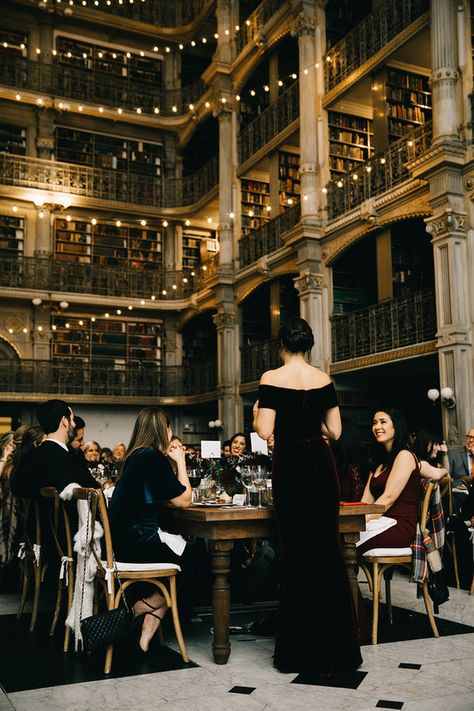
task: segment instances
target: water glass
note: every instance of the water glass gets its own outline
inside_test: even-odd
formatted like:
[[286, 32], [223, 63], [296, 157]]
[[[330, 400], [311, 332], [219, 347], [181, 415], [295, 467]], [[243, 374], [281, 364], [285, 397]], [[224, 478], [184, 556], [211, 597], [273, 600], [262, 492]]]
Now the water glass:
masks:
[[262, 492], [266, 487], [267, 482], [266, 477], [267, 473], [265, 467], [261, 466], [255, 466], [255, 474], [254, 483], [257, 489], [258, 489], [259, 499], [258, 507], [261, 508], [263, 507], [262, 500]]
[[250, 498], [250, 490], [254, 484], [255, 474], [250, 466], [239, 466], [240, 474], [239, 478], [246, 490], [247, 504], [248, 507], [251, 507]]

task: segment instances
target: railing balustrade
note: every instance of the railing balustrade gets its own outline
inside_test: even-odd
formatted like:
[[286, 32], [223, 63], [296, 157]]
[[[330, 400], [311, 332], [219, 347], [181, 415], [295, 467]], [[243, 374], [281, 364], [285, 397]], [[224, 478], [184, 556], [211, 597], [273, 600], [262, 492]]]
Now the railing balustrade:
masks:
[[162, 179], [149, 176], [86, 166], [25, 156], [17, 156], [0, 152], [0, 184], [67, 193], [105, 200], [157, 207], [176, 207], [193, 204], [209, 192], [218, 182], [217, 156], [195, 174], [179, 179]]
[[26, 89], [48, 95], [55, 98], [73, 99], [85, 103], [89, 102], [132, 111], [138, 108], [144, 113], [156, 115], [158, 109], [160, 116], [177, 116], [189, 112], [189, 104], [196, 104], [206, 91], [205, 83], [200, 79], [192, 84], [179, 89], [162, 89], [149, 82], [137, 80], [132, 77], [117, 76], [104, 71], [92, 70], [58, 63], [50, 64], [6, 54], [0, 56], [0, 84], [18, 89]]
[[435, 338], [436, 330], [436, 315], [434, 291], [430, 288], [399, 298], [390, 300], [342, 315], [334, 316], [332, 320], [332, 361], [337, 362], [425, 342]]
[[278, 97], [277, 101], [266, 109], [241, 131], [238, 142], [240, 164], [245, 161], [299, 117], [299, 82], [295, 81], [289, 88]]
[[242, 345], [241, 350], [241, 383], [247, 383], [254, 382], [259, 380], [263, 372], [269, 369], [273, 369], [280, 366], [278, 342], [275, 338], [251, 344]]
[[199, 270], [186, 269], [181, 271], [175, 271], [156, 268], [141, 269], [95, 264], [84, 264], [59, 260], [52, 255], [48, 257], [28, 257], [21, 255], [2, 255], [0, 259], [0, 288], [15, 288], [66, 293], [86, 293], [112, 297], [148, 299], [152, 296], [159, 300], [172, 300], [188, 298], [199, 289], [200, 277]]
[[424, 153], [430, 148], [432, 140], [432, 122], [427, 122], [393, 143], [384, 153], [374, 156], [355, 170], [349, 171], [328, 183], [325, 189], [327, 193], [327, 212], [328, 220], [332, 220], [362, 204], [366, 199], [380, 195], [406, 180], [410, 177], [407, 164]]
[[429, 0], [386, 0], [377, 7], [352, 30], [336, 44], [328, 50], [324, 66], [326, 91], [330, 90], [362, 65], [429, 9]]
[[281, 7], [286, 4], [287, 0], [263, 0], [260, 4], [249, 16], [243, 23], [237, 36], [239, 52], [248, 44], [259, 37], [264, 26]]
[[239, 240], [239, 264], [240, 268], [250, 265], [262, 257], [276, 251], [282, 246], [282, 235], [293, 227], [299, 222], [301, 215], [301, 206], [299, 204], [287, 209], [277, 217], [269, 221], [261, 227], [255, 230], [251, 235], [244, 237]]
[[177, 397], [198, 395], [215, 391], [217, 378], [217, 369], [215, 359], [189, 366], [163, 366], [157, 363], [144, 361], [120, 364], [120, 366], [85, 362], [78, 359], [60, 362], [22, 359], [17, 361], [9, 360], [0, 360], [0, 392], [33, 394], [40, 393], [62, 395], [80, 395], [122, 397]]

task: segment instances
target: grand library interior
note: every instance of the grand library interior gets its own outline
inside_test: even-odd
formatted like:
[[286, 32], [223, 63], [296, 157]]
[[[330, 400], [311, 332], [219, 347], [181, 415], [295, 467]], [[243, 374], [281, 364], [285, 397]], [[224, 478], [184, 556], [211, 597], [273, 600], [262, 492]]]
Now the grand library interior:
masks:
[[[140, 408], [159, 405], [170, 415], [172, 431], [191, 452], [205, 440], [228, 440], [236, 433], [251, 433], [261, 373], [280, 366], [278, 332], [288, 318], [302, 316], [315, 332], [310, 362], [327, 373], [335, 386], [341, 412], [369, 443], [374, 411], [385, 404], [401, 410], [412, 433], [425, 426], [440, 434], [449, 451], [461, 448], [474, 423], [474, 86], [474, 0], [2, 0], [0, 10], [0, 435], [36, 423], [38, 404], [51, 399], [64, 400], [86, 422], [86, 438], [109, 448], [128, 442]], [[18, 585], [0, 580], [0, 710], [122, 708], [299, 710], [395, 708], [407, 711], [474, 709], [474, 685], [469, 667], [474, 631], [473, 585], [450, 584], [450, 601], [435, 611], [440, 637], [431, 634], [423, 604], [403, 573], [393, 578], [393, 603], [400, 612], [399, 631], [383, 628], [379, 645], [362, 646], [363, 666], [342, 680], [281, 674], [272, 667], [273, 641], [271, 592], [237, 594], [230, 607], [232, 652], [227, 665], [211, 654], [211, 592], [201, 598], [184, 633], [192, 663], [182, 661], [171, 623], [165, 628], [166, 656], [130, 658], [117, 652], [111, 679], [102, 674], [103, 656], [64, 662], [61, 634], [34, 636], [51, 623], [49, 608], [40, 606], [38, 629], [28, 637], [29, 607], [17, 622]]]

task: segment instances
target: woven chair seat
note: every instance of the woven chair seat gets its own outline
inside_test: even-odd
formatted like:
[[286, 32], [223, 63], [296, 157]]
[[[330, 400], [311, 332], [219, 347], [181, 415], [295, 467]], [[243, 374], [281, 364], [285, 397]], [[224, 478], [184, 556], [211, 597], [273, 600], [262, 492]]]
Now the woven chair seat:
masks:
[[362, 557], [391, 557], [410, 556], [411, 558], [412, 552], [411, 547], [402, 547], [400, 548], [375, 548], [365, 552]]
[[[175, 570], [179, 572], [181, 571], [180, 565], [169, 563], [136, 563], [120, 562], [116, 561], [115, 565], [118, 572], [144, 572], [168, 570]], [[107, 561], [101, 561], [102, 567], [107, 568]]]

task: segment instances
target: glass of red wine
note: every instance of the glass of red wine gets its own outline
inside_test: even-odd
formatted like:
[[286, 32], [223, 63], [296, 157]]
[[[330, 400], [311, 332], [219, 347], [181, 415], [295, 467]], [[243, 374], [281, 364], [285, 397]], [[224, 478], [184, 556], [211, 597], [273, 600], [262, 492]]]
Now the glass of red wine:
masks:
[[192, 490], [192, 503], [196, 503], [198, 500], [198, 492], [197, 490], [201, 481], [202, 477], [202, 471], [199, 469], [195, 469], [193, 468], [188, 470], [188, 476]]

